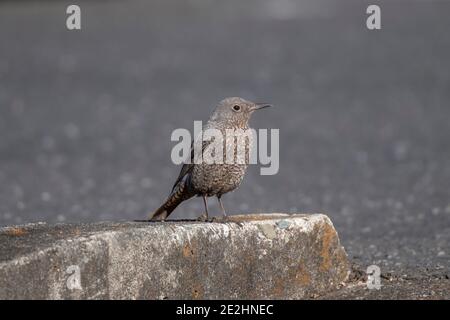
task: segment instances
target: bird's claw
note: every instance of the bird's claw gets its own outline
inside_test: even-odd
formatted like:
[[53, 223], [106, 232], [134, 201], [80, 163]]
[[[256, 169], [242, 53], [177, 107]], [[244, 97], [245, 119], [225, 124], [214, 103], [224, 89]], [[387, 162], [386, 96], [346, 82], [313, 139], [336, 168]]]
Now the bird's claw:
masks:
[[198, 217], [197, 220], [198, 221], [202, 222], [206, 222], [208, 221], [208, 217], [206, 213], [204, 213]]
[[212, 222], [223, 223], [229, 222], [228, 216], [216, 216], [211, 219]]

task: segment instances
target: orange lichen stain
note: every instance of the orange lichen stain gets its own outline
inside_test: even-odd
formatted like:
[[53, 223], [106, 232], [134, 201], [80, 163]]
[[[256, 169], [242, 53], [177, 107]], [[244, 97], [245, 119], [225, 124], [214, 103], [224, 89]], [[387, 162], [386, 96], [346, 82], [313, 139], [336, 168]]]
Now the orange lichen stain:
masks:
[[301, 266], [298, 269], [296, 274], [295, 277], [296, 282], [302, 286], [306, 286], [310, 284], [311, 278], [309, 273], [306, 269]]
[[271, 289], [271, 294], [273, 297], [280, 298], [284, 297], [285, 285], [285, 281], [282, 280], [284, 279], [278, 278], [274, 280], [274, 284], [272, 290]]
[[13, 236], [22, 236], [26, 234], [27, 234], [27, 230], [23, 229], [25, 228], [12, 227], [5, 231], [5, 233], [8, 235]]
[[195, 283], [192, 289], [192, 298], [195, 299], [202, 299], [204, 294], [204, 293], [203, 289], [201, 285], [197, 283]]
[[183, 256], [187, 258], [195, 256], [194, 255], [194, 251], [192, 247], [189, 244], [185, 244], [182, 250]]
[[322, 233], [322, 243], [321, 254], [322, 262], [320, 266], [320, 271], [328, 271], [331, 267], [332, 261], [332, 257], [330, 256], [330, 252], [331, 246], [334, 240], [335, 240], [336, 234], [334, 230], [329, 224], [325, 224], [324, 229]]

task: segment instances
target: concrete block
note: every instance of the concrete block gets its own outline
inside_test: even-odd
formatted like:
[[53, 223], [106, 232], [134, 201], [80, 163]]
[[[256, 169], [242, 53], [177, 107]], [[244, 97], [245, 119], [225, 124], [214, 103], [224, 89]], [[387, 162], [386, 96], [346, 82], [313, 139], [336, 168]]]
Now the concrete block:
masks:
[[48, 225], [42, 223], [0, 228], [0, 299], [295, 299], [308, 298], [337, 288], [348, 277], [349, 265], [346, 254], [339, 241], [338, 236], [329, 218], [322, 214], [301, 215], [271, 214], [231, 216], [227, 222], [168, 221], [164, 222], [109, 222], [89, 224], [66, 224]]

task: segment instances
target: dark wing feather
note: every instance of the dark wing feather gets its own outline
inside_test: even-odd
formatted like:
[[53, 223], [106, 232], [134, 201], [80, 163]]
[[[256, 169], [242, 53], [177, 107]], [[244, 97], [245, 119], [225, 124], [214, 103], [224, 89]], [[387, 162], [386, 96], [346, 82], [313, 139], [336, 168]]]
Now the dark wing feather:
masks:
[[[179, 175], [174, 184], [171, 192], [173, 192], [178, 183], [193, 169], [194, 165], [194, 140], [191, 141], [191, 146], [190, 163], [184, 163], [182, 167]], [[207, 141], [203, 141], [202, 144], [202, 154], [205, 149], [212, 141], [213, 140], [209, 140]]]

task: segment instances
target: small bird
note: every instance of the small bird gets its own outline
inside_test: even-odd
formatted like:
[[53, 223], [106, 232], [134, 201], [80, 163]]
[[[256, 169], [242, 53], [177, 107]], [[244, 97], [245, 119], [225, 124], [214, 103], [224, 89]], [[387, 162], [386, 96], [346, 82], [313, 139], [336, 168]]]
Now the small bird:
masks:
[[[207, 163], [203, 162], [195, 163], [194, 158], [194, 140], [191, 144], [191, 157], [189, 162], [184, 164], [178, 177], [174, 184], [171, 192], [164, 204], [152, 214], [151, 220], [165, 220], [180, 203], [195, 196], [201, 196], [204, 202], [206, 221], [209, 216], [208, 210], [207, 197], [216, 196], [220, 205], [222, 211], [223, 217], [227, 216], [221, 199], [222, 195], [236, 189], [242, 181], [248, 165], [249, 153], [252, 143], [252, 135], [247, 135], [245, 139], [234, 139], [234, 161], [229, 162], [224, 160], [223, 163]], [[241, 133], [249, 129], [248, 122], [253, 112], [271, 106], [270, 104], [262, 103], [254, 103], [238, 97], [232, 97], [222, 100], [216, 107], [207, 123], [203, 127], [203, 133], [208, 129], [219, 129], [223, 137], [223, 146], [224, 154], [223, 159], [225, 159], [226, 141], [226, 135], [229, 130], [236, 130]], [[238, 143], [242, 143], [244, 140], [245, 146], [239, 146], [245, 148], [245, 160], [238, 161], [239, 152], [236, 151], [239, 149]], [[205, 151], [211, 141], [202, 141], [202, 156]]]

